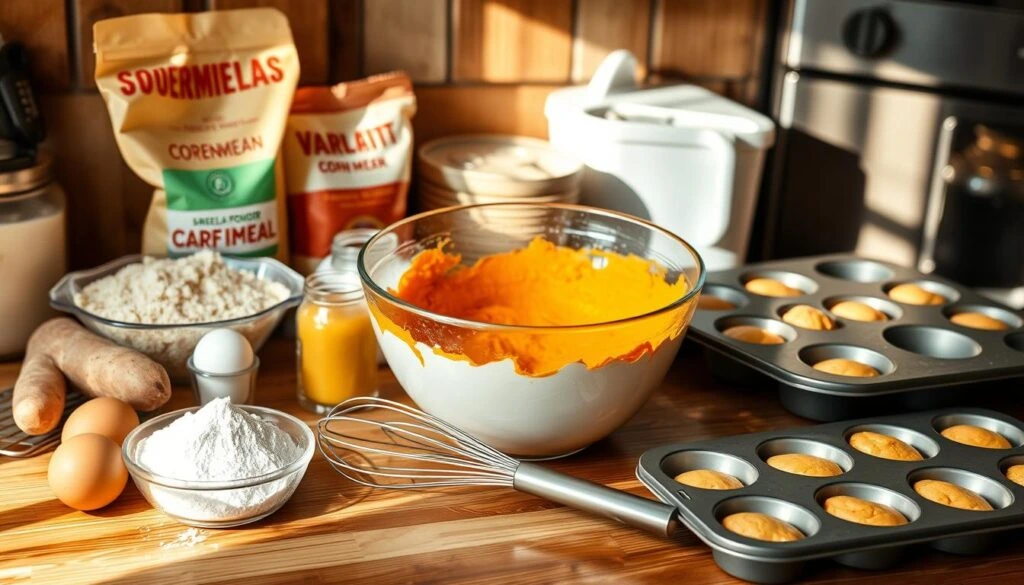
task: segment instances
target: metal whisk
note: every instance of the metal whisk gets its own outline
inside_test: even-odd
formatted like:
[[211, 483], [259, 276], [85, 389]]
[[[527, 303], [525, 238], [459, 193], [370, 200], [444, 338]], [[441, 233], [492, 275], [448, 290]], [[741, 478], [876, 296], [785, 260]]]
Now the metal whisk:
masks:
[[602, 516], [664, 536], [672, 535], [680, 526], [675, 507], [566, 475], [535, 464], [517, 460], [483, 443], [456, 427], [412, 407], [380, 398], [360, 397], [344, 401], [318, 422], [318, 448], [337, 472], [354, 482], [375, 488], [408, 489], [460, 486], [504, 486]]

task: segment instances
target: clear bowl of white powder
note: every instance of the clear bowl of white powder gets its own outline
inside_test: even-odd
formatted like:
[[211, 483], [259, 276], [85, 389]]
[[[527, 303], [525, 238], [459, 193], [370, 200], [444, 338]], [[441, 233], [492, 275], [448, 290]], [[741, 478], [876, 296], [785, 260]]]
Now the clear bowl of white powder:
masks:
[[314, 453], [315, 443], [311, 428], [296, 417], [268, 408], [245, 405], [231, 405], [228, 398], [220, 398], [205, 405], [171, 412], [149, 420], [132, 431], [123, 442], [122, 455], [138, 489], [155, 508], [186, 525], [207, 528], [226, 528], [257, 521], [272, 514], [287, 502], [299, 484]]

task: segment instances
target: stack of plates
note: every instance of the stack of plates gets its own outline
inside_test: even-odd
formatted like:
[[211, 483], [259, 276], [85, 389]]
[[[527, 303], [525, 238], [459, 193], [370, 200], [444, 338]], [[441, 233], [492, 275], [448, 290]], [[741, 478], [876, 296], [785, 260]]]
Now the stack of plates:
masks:
[[493, 203], [575, 203], [579, 200], [579, 189], [583, 166], [576, 157], [553, 148], [548, 142], [534, 138], [498, 135], [464, 135], [434, 140], [423, 145], [418, 151], [417, 164], [420, 207], [425, 211], [450, 206]]

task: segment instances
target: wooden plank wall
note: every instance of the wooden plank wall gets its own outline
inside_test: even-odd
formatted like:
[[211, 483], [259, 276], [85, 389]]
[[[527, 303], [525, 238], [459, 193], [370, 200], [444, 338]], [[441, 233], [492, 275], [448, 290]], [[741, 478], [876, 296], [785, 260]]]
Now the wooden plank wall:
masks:
[[288, 14], [301, 61], [303, 84], [333, 83], [398, 68], [407, 70], [417, 83], [419, 110], [414, 122], [418, 141], [463, 132], [501, 132], [545, 137], [547, 131], [542, 106], [549, 92], [567, 84], [586, 82], [605, 55], [618, 47], [632, 50], [642, 64], [641, 80], [656, 81], [686, 79], [748, 104], [757, 93], [758, 68], [764, 46], [766, 14], [771, 0], [69, 0], [0, 0], [0, 35], [28, 44], [35, 62], [34, 80], [42, 99], [57, 160], [57, 176], [68, 193], [71, 264], [78, 269], [138, 250], [141, 230], [151, 191], [125, 166], [113, 140], [109, 120], [93, 80], [92, 24], [99, 20], [126, 14], [160, 11], [189, 11], [271, 5]]

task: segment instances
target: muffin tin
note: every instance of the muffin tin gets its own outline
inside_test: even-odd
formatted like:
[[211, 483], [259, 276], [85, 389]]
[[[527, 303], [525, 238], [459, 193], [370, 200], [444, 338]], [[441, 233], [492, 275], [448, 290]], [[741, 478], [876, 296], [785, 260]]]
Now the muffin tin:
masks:
[[[970, 390], [963, 385], [1024, 377], [1024, 320], [1020, 314], [949, 280], [886, 263], [843, 254], [753, 264], [708, 274], [703, 294], [718, 297], [737, 305], [733, 310], [696, 310], [687, 337], [706, 348], [711, 368], [717, 373], [738, 382], [751, 382], [766, 375], [778, 382], [782, 404], [795, 414], [825, 422], [866, 415], [884, 409], [921, 409], [947, 406]], [[781, 321], [782, 312], [795, 304], [807, 304], [825, 311], [838, 325], [831, 331], [802, 329]], [[887, 297], [887, 291], [900, 283], [915, 283], [948, 299], [943, 305], [918, 306], [895, 302]], [[831, 358], [844, 358], [868, 364], [881, 372], [878, 377], [862, 378], [833, 375], [813, 369], [812, 364]], [[841, 300], [859, 300], [888, 315], [888, 321], [862, 322], [836, 317], [828, 309]], [[758, 345], [735, 340], [721, 333], [734, 325], [754, 325], [780, 335], [786, 342], [779, 345]], [[744, 290], [744, 283], [755, 277], [771, 277], [806, 293], [797, 297], [765, 297]], [[972, 329], [952, 323], [949, 316], [966, 310], [983, 312], [1008, 324], [1008, 332]]]
[[[735, 436], [692, 443], [680, 443], [650, 449], [640, 457], [636, 476], [662, 501], [677, 507], [682, 522], [712, 549], [715, 562], [728, 574], [757, 583], [778, 583], [796, 579], [814, 561], [828, 558], [854, 568], [879, 569], [898, 563], [910, 545], [925, 543], [938, 550], [958, 554], [977, 554], [988, 551], [999, 543], [999, 532], [1024, 526], [1024, 487], [1005, 479], [1005, 468], [1024, 462], [1024, 426], [1019, 420], [992, 411], [977, 409], [957, 409], [890, 416]], [[866, 526], [828, 515], [821, 504], [826, 498], [842, 493], [894, 507], [907, 518], [909, 524], [893, 527]], [[736, 512], [760, 512], [790, 523], [807, 536], [795, 542], [768, 542], [744, 537], [722, 527], [721, 518]], [[995, 510], [984, 512], [955, 509], [929, 501], [916, 493], [912, 486], [919, 479], [939, 479], [968, 488], [985, 498]], [[925, 460], [910, 462], [881, 459], [855, 450], [847, 443], [850, 434], [867, 429], [899, 438], [917, 448]], [[844, 470], [843, 475], [821, 478], [796, 475], [772, 468], [764, 462], [771, 455], [789, 452], [805, 453], [832, 460]], [[941, 430], [956, 424], [970, 424], [998, 432], [1011, 441], [1012, 449], [989, 450], [956, 443], [940, 435]], [[683, 485], [672, 479], [681, 472], [700, 468], [717, 470], [737, 477], [745, 487], [732, 490], [707, 490]]]

